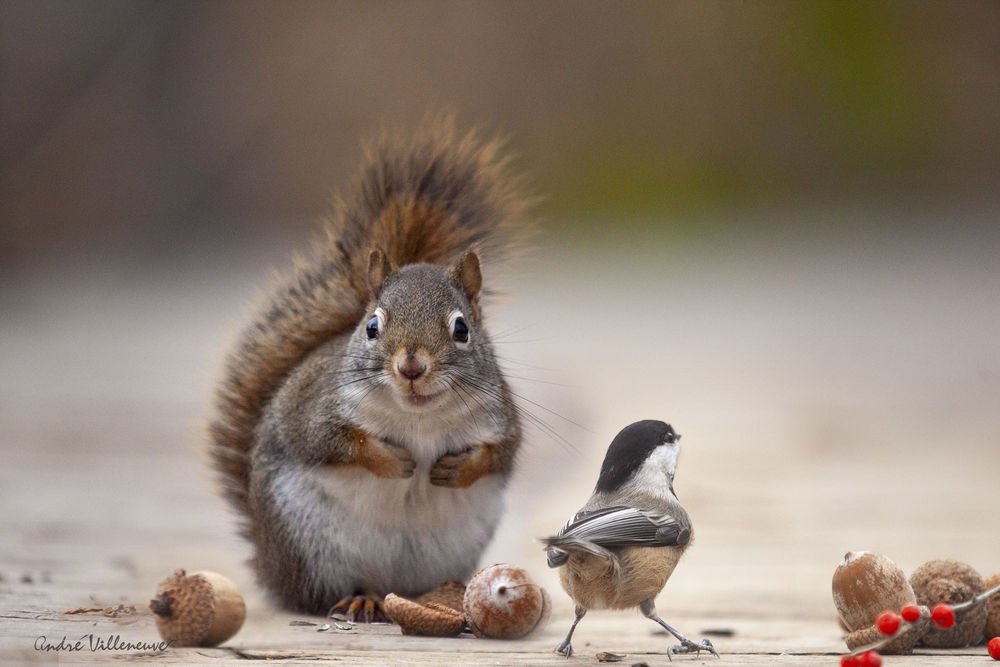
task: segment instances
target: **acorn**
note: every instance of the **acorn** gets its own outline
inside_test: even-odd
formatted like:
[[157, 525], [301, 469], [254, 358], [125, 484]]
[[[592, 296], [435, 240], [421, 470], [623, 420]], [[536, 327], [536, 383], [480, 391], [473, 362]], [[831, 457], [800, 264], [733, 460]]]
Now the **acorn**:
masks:
[[887, 610], [897, 611], [906, 605], [916, 603], [916, 597], [902, 570], [890, 559], [884, 555], [865, 551], [847, 552], [835, 571], [832, 582], [833, 599], [839, 615], [848, 630], [853, 631], [872, 625], [880, 613]]
[[[884, 637], [875, 626], [876, 619], [884, 610], [898, 612], [903, 606], [916, 603], [916, 597], [902, 570], [890, 559], [884, 555], [865, 551], [847, 552], [834, 573], [832, 583], [833, 600], [842, 623], [849, 632], [846, 638], [847, 645], [850, 650], [870, 644]], [[890, 654], [910, 653], [913, 647], [928, 628], [927, 622], [918, 622], [881, 648], [880, 652]]]
[[466, 621], [476, 636], [482, 638], [523, 638], [545, 627], [551, 611], [551, 601], [546, 590], [533, 582], [525, 570], [506, 563], [497, 563], [482, 569], [473, 576], [466, 588], [463, 600], [463, 605]]
[[[987, 602], [987, 618], [984, 633], [984, 638], [990, 638], [1000, 636], [1000, 595], [992, 595]], [[985, 580], [984, 587], [988, 590], [1000, 585], [1000, 573], [996, 573]]]
[[[933, 607], [939, 603], [954, 605], [968, 601], [986, 590], [982, 577], [970, 565], [950, 559], [937, 559], [923, 564], [911, 574], [910, 583], [920, 604]], [[986, 600], [961, 611], [956, 610], [955, 625], [950, 628], [931, 628], [922, 639], [922, 645], [935, 648], [959, 648], [978, 643], [982, 638], [987, 616]]]
[[197, 646], [215, 646], [231, 638], [242, 627], [246, 614], [245, 603], [232, 581], [220, 574], [209, 571], [196, 572], [189, 575], [182, 569], [178, 569], [158, 586], [155, 598], [150, 601], [150, 608], [154, 614], [160, 635], [174, 647]]

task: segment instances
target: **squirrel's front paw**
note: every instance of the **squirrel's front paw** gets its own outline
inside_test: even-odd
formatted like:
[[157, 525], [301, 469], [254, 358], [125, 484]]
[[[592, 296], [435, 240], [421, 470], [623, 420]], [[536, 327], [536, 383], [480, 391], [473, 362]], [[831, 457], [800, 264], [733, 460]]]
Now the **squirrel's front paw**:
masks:
[[468, 487], [481, 477], [489, 473], [490, 445], [479, 445], [455, 454], [447, 454], [439, 458], [430, 469], [430, 480], [433, 485], [446, 487], [459, 488]]
[[371, 472], [378, 477], [387, 478], [408, 478], [413, 476], [416, 464], [409, 451], [402, 447], [393, 444], [378, 440], [373, 437], [368, 437], [364, 447], [360, 448], [358, 455], [357, 463]]

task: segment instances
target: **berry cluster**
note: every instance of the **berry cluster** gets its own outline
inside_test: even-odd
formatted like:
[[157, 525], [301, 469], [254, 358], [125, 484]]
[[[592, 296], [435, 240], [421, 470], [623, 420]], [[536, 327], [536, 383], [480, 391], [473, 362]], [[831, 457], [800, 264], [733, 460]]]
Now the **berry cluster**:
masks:
[[[890, 637], [896, 634], [902, 622], [915, 623], [921, 616], [921, 609], [916, 605], [905, 605], [898, 615], [890, 611], [883, 612], [876, 620], [875, 624], [881, 633]], [[931, 620], [939, 627], [945, 629], [953, 627], [955, 623], [955, 608], [950, 605], [942, 603], [935, 606], [930, 613]]]
[[[904, 606], [897, 615], [894, 611], [885, 611], [877, 617], [875, 624], [881, 634], [887, 636], [875, 645], [863, 648], [841, 657], [841, 667], [879, 667], [883, 662], [876, 649], [881, 648], [895, 636], [905, 621], [906, 625], [905, 630], [923, 617], [929, 617], [932, 622], [939, 627], [945, 629], [953, 627], [956, 621], [955, 612], [963, 610], [984, 600], [1000, 591], [999, 585], [965, 602], [954, 605], [939, 603], [928, 612], [926, 608], [911, 604]], [[995, 660], [1000, 660], [1000, 637], [994, 637], [988, 644], [989, 655]]]
[[881, 667], [882, 663], [882, 657], [876, 650], [869, 650], [859, 654], [849, 654], [841, 657], [841, 667]]

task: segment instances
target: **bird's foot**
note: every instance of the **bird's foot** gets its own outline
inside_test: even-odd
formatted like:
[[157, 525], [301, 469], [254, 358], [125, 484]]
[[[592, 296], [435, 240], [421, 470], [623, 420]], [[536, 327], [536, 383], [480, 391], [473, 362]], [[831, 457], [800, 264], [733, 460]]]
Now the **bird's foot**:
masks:
[[695, 653], [700, 655], [701, 650], [705, 650], [718, 657], [720, 656], [709, 639], [703, 639], [699, 644], [687, 638], [681, 638], [681, 645], [673, 645], [668, 650], [668, 657], [679, 654]]
[[345, 597], [331, 607], [327, 615], [343, 614], [352, 623], [362, 623], [385, 622], [389, 621], [388, 617], [385, 612], [382, 597], [364, 594]]
[[554, 652], [562, 655], [568, 658], [572, 656], [572, 648], [571, 644], [568, 640], [564, 640], [555, 647]]

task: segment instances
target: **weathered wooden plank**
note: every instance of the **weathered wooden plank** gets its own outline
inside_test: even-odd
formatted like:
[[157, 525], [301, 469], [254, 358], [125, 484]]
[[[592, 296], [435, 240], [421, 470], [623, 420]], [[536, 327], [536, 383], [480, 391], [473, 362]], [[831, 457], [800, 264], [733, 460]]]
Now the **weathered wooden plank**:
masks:
[[[303, 617], [279, 611], [267, 602], [244, 563], [249, 554], [217, 494], [203, 454], [206, 406], [221, 354], [260, 268], [153, 282], [116, 281], [114, 301], [102, 285], [40, 282], [7, 298], [0, 326], [0, 611], [0, 662], [61, 661], [233, 662], [244, 659], [333, 663], [594, 664], [598, 650], [627, 654], [627, 663], [669, 664], [664, 652], [672, 641], [635, 612], [591, 613], [581, 622], [570, 661], [550, 653], [571, 622], [571, 606], [533, 537], [553, 532], [589, 495], [610, 432], [635, 417], [662, 416], [676, 421], [685, 447], [676, 487], [695, 523], [697, 538], [656, 603], [662, 616], [695, 639], [712, 627], [732, 630], [732, 637], [712, 637], [723, 658], [679, 656], [674, 664], [835, 664], [843, 647], [830, 596], [830, 576], [845, 550], [883, 550], [908, 571], [931, 557], [960, 557], [989, 575], [1000, 570], [994, 527], [1000, 518], [995, 473], [1000, 463], [994, 414], [1000, 391], [994, 374], [996, 302], [961, 310], [962, 318], [921, 318], [920, 337], [900, 346], [894, 336], [908, 324], [882, 312], [882, 300], [858, 304], [855, 283], [820, 284], [810, 271], [765, 273], [732, 295], [741, 273], [729, 266], [706, 272], [688, 257], [668, 282], [658, 273], [636, 282], [631, 264], [619, 280], [594, 281], [587, 273], [601, 258], [581, 257], [550, 272], [546, 292], [527, 281], [511, 290], [518, 300], [496, 321], [545, 324], [543, 339], [505, 353], [538, 368], [560, 368], [559, 385], [516, 382], [519, 393], [587, 425], [593, 431], [557, 426], [568, 445], [533, 431], [509, 490], [507, 515], [484, 561], [510, 561], [526, 568], [554, 597], [554, 615], [545, 634], [522, 643], [402, 637], [394, 627], [323, 633], [288, 624]], [[177, 567], [218, 570], [238, 582], [250, 610], [245, 628], [223, 648], [144, 651], [39, 651], [35, 641], [118, 636], [125, 643], [158, 641], [146, 604], [157, 583]], [[965, 286], [993, 296], [1000, 288], [1000, 274], [961, 264], [926, 274], [931, 263], [893, 272], [892, 284], [952, 285], [933, 294], [886, 291], [886, 301], [916, 312], [954, 309], [950, 294]], [[683, 311], [684, 331], [660, 321], [660, 348], [683, 351], [662, 357], [618, 344], [620, 307], [645, 317], [647, 304], [667, 300]], [[873, 371], [867, 336], [830, 340], [823, 356], [815, 356], [812, 343], [835, 312], [851, 312], [880, 340], [892, 341], [893, 372]], [[886, 658], [886, 665], [984, 665], [984, 647]], [[137, 613], [112, 619], [98, 612], [64, 616], [69, 609], [135, 604]], [[729, 336], [717, 313], [739, 309], [741, 335]], [[855, 266], [865, 288], [883, 274], [881, 263]], [[961, 349], [920, 343], [951, 340], [959, 321], [966, 332]], [[823, 306], [802, 305], [808, 286], [827, 290]], [[616, 304], [615, 317], [593, 318], [594, 301]], [[830, 280], [839, 280], [838, 266], [820, 270]], [[774, 330], [774, 315], [784, 313], [786, 329]], [[553, 317], [552, 294], [559, 294], [558, 317]]]

